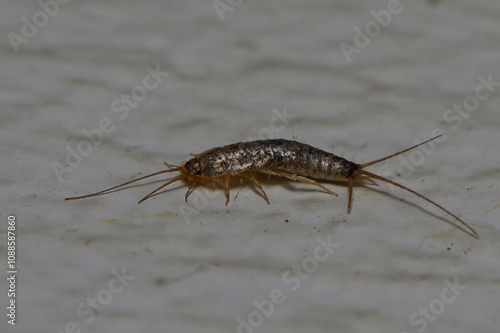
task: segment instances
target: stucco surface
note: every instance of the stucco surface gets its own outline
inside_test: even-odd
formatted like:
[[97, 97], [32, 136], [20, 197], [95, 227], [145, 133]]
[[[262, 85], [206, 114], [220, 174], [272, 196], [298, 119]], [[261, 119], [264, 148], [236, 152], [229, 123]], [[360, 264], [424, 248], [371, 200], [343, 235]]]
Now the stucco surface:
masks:
[[[499, 59], [500, 3], [496, 1], [402, 1], [389, 18], [380, 13], [388, 8], [388, 1], [236, 1], [220, 18], [211, 1], [71, 1], [46, 16], [37, 2], [13, 1], [0, 5], [0, 52], [1, 220], [0, 265], [6, 273], [7, 258], [6, 225], [11, 213], [17, 218], [17, 326], [11, 326], [2, 314], [0, 332], [132, 332], [499, 332], [500, 322], [500, 215], [499, 202], [500, 83]], [[386, 186], [356, 186], [351, 214], [347, 213], [347, 187], [337, 184], [326, 185], [340, 195], [336, 198], [305, 184], [264, 178], [263, 185], [272, 202], [269, 206], [249, 185], [234, 186], [228, 207], [222, 191], [195, 190], [188, 205], [184, 201], [185, 186], [178, 184], [137, 206], [137, 201], [170, 176], [155, 178], [135, 186], [91, 199], [64, 202], [65, 197], [90, 193], [164, 168], [163, 161], [177, 164], [206, 149], [257, 137], [295, 139], [363, 164], [430, 138], [440, 128], [447, 139], [369, 169], [425, 194], [469, 223], [480, 235], [479, 241], [452, 226], [453, 218], [408, 193]], [[21, 36], [30, 35], [14, 51], [8, 33]], [[1, 300], [6, 313], [8, 283], [2, 277]], [[359, 46], [347, 58], [339, 45]], [[42, 26], [31, 34], [23, 18]], [[369, 29], [367, 37], [356, 36]]]

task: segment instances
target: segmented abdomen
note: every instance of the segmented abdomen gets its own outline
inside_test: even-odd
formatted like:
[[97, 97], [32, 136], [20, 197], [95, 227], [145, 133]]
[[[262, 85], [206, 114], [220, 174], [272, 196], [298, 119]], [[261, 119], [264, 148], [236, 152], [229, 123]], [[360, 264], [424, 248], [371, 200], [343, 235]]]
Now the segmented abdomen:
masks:
[[226, 174], [235, 175], [244, 171], [255, 170], [266, 168], [275, 171], [281, 171], [293, 174], [321, 180], [329, 180], [346, 181], [351, 174], [357, 169], [357, 165], [340, 157], [303, 143], [282, 139], [274, 139], [270, 140], [260, 140], [248, 142], [242, 142], [212, 149], [197, 156], [204, 166], [204, 176], [214, 177]]

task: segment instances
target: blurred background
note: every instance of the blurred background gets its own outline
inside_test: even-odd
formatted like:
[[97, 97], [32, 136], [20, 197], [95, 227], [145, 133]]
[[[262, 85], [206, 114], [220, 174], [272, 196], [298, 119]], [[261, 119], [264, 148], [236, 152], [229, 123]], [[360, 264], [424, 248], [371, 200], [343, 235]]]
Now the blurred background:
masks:
[[[9, 297], [7, 227], [10, 216], [14, 216], [17, 240], [16, 326], [4, 313], [0, 326], [2, 332], [496, 332], [500, 326], [500, 223], [499, 186], [500, 68], [500, 3], [494, 0], [382, 1], [261, 1], [231, 0], [179, 1], [92, 1], [43, 0], [4, 2], [0, 7], [0, 112], [1, 160], [0, 265], [3, 269], [0, 292], [6, 315]], [[163, 161], [176, 165], [205, 150], [240, 141], [274, 138], [296, 139], [361, 164], [385, 156], [441, 133], [444, 137], [433, 144], [369, 169], [418, 191], [461, 217], [481, 235], [479, 241], [452, 226], [453, 219], [411, 194], [386, 186], [356, 186], [351, 214], [347, 213], [347, 187], [336, 184], [326, 185], [340, 195], [333, 197], [312, 186], [274, 179], [262, 179], [271, 206], [249, 186], [234, 186], [227, 207], [223, 191], [200, 188], [184, 203], [185, 186], [178, 184], [137, 206], [137, 201], [171, 176], [157, 177], [136, 186], [91, 199], [64, 202], [65, 197], [88, 194], [164, 168]]]

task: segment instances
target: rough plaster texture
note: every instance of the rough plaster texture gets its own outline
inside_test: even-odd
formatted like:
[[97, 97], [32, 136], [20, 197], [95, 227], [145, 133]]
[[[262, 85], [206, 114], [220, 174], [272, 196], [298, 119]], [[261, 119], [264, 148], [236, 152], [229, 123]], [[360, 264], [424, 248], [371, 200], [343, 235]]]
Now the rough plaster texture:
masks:
[[[0, 266], [6, 271], [6, 223], [10, 213], [17, 217], [18, 248], [18, 326], [9, 326], [2, 314], [0, 332], [62, 332], [73, 323], [84, 332], [237, 332], [240, 319], [254, 324], [253, 332], [432, 332], [499, 332], [500, 323], [500, 249], [499, 168], [500, 86], [481, 101], [474, 112], [446, 112], [456, 104], [471, 103], [480, 77], [500, 81], [499, 58], [500, 4], [497, 0], [469, 1], [402, 1], [389, 23], [378, 32], [371, 12], [388, 8], [388, 1], [245, 1], [224, 13], [222, 22], [210, 1], [73, 1], [63, 6], [15, 53], [8, 39], [8, 32], [22, 34], [23, 18], [44, 20], [40, 5], [33, 1], [11, 1], [0, 5], [0, 49], [1, 221]], [[347, 188], [328, 184], [340, 196], [335, 198], [304, 184], [268, 180], [264, 182], [271, 206], [246, 185], [232, 189], [230, 205], [224, 206], [224, 192], [196, 191], [189, 206], [182, 202], [185, 190], [180, 184], [137, 206], [137, 201], [159, 184], [155, 178], [145, 184], [97, 198], [67, 202], [63, 197], [86, 194], [163, 168], [163, 161], [178, 163], [206, 149], [263, 135], [299, 140], [361, 163], [379, 158], [430, 137], [436, 128], [443, 129], [447, 137], [430, 155], [406, 154], [404, 160], [420, 165], [410, 168], [398, 159], [368, 169], [394, 179], [435, 200], [471, 224], [482, 237], [479, 241], [449, 225], [452, 219], [421, 200], [389, 186], [355, 188], [353, 212], [347, 214]], [[369, 44], [359, 48], [348, 63], [339, 46], [341, 42], [354, 44], [356, 26], [364, 31], [366, 24], [373, 29]], [[86, 151], [84, 130], [91, 131], [101, 126], [109, 131], [87, 156], [67, 158], [70, 150]], [[142, 99], [140, 93], [148, 66], [170, 73]], [[338, 245], [331, 254], [318, 249], [318, 238]], [[120, 97], [133, 91], [139, 102], [127, 108]], [[118, 283], [113, 272], [124, 270], [135, 279]], [[7, 302], [7, 281], [1, 278], [1, 306]], [[58, 177], [52, 166], [62, 164], [67, 170]], [[263, 304], [265, 315], [258, 315], [256, 303]], [[466, 289], [447, 289], [455, 281]], [[285, 110], [294, 119], [275, 116]], [[98, 297], [93, 311], [87, 303]], [[313, 259], [315, 253], [323, 256], [321, 262]], [[421, 312], [430, 307], [428, 319]], [[279, 304], [269, 307], [271, 297]], [[189, 214], [189, 225], [181, 214]]]

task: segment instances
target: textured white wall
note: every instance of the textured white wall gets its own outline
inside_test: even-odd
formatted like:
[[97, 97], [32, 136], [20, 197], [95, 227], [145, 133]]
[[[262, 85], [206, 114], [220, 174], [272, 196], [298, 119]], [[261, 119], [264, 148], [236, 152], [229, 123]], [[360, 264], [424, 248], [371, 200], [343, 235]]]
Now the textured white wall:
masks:
[[[50, 16], [36, 2], [14, 1], [0, 5], [0, 104], [2, 233], [6, 233], [8, 214], [16, 214], [18, 238], [18, 326], [7, 325], [5, 314], [0, 321], [1, 332], [60, 332], [80, 329], [85, 332], [236, 332], [241, 324], [239, 331], [270, 332], [445, 332], [496, 332], [500, 326], [500, 243], [499, 174], [500, 85], [493, 83], [489, 91], [479, 87], [485, 79], [500, 82], [499, 58], [500, 4], [497, 0], [471, 1], [401, 1], [398, 7], [387, 1], [222, 1], [227, 11], [218, 14], [212, 1], [75, 1], [55, 7], [44, 0]], [[67, 202], [63, 197], [86, 194], [163, 168], [163, 161], [178, 163], [206, 149], [263, 135], [290, 139], [294, 138], [361, 163], [385, 156], [430, 137], [436, 128], [444, 130], [448, 140], [436, 145], [435, 152], [420, 161], [418, 153], [404, 155], [405, 161], [423, 165], [415, 167], [395, 159], [369, 170], [392, 178], [428, 196], [469, 222], [482, 237], [476, 240], [445, 222], [453, 219], [410, 194], [388, 188], [355, 187], [353, 212], [347, 215], [347, 188], [328, 184], [340, 196], [336, 199], [309, 186], [273, 180], [264, 182], [271, 206], [245, 185], [232, 189], [230, 205], [224, 206], [223, 191], [196, 190], [189, 205], [183, 204], [184, 188], [179, 185], [137, 206], [139, 199], [161, 183], [155, 182], [91, 199]], [[1, 237], [0, 265], [5, 271], [7, 242]], [[336, 246], [331, 254], [317, 248], [329, 238]], [[100, 145], [85, 146], [85, 129]], [[304, 264], [311, 273], [298, 273], [291, 268]], [[349, 44], [351, 52], [347, 59], [340, 47]], [[170, 74], [156, 74], [157, 82], [149, 76], [153, 69]], [[355, 32], [370, 29], [371, 38]], [[69, 156], [71, 149], [88, 155]], [[1, 287], [2, 299], [7, 300], [7, 288]], [[314, 260], [314, 253], [323, 255], [324, 261]], [[138, 102], [125, 100], [132, 92]], [[278, 303], [270, 312], [269, 299]], [[124, 270], [130, 277], [115, 278]], [[260, 315], [254, 301], [264, 306]], [[188, 225], [181, 213], [190, 214]], [[28, 26], [36, 19], [40, 28]], [[96, 297], [93, 311], [88, 305]]]

